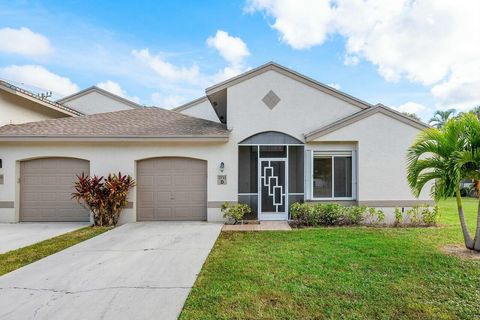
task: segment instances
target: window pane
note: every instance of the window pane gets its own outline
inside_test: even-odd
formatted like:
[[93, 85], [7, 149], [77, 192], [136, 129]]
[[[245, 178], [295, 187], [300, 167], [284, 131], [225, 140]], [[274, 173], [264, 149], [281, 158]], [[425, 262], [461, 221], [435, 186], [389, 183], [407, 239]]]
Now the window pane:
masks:
[[258, 183], [257, 178], [257, 156], [258, 154], [256, 146], [239, 146], [239, 160], [238, 164], [239, 168], [238, 175], [238, 183], [239, 193], [257, 193], [257, 187]]
[[334, 157], [334, 197], [352, 197], [352, 157]]
[[303, 193], [304, 191], [304, 146], [289, 146], [288, 164], [289, 172], [289, 193]]
[[323, 197], [328, 198], [332, 198], [332, 160], [329, 156], [328, 158], [314, 158], [313, 169], [313, 196], [316, 198], [321, 198]]

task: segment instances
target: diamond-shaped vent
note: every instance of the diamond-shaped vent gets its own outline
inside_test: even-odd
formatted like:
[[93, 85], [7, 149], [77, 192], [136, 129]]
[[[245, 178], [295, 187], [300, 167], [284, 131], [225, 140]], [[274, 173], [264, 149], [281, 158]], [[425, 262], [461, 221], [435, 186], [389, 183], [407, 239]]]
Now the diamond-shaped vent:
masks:
[[271, 90], [262, 98], [262, 100], [268, 108], [272, 109], [279, 103], [281, 99]]

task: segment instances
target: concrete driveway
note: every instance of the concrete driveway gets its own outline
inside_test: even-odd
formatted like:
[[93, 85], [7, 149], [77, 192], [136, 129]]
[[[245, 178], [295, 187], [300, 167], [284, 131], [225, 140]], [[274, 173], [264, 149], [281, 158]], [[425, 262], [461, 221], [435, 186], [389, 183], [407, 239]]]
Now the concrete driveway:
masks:
[[16, 249], [20, 248], [48, 239], [65, 233], [70, 232], [85, 226], [89, 225], [89, 223], [81, 222], [64, 222], [42, 223], [35, 222], [33, 223], [15, 223], [11, 224], [7, 223], [0, 223], [0, 254]]
[[20, 269], [0, 277], [0, 319], [173, 319], [177, 318], [202, 266], [221, 230], [222, 224], [198, 222], [150, 222], [127, 224]]

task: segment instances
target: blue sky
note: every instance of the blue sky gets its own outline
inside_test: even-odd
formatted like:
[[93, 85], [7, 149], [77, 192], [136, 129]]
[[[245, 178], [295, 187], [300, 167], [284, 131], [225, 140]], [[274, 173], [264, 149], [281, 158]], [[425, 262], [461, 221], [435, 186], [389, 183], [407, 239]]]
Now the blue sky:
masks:
[[[460, 5], [449, 7], [448, 1], [425, 0], [419, 5], [406, 0], [397, 0], [394, 6], [368, 1], [359, 9], [356, 0], [313, 0], [181, 1], [10, 1], [0, 3], [0, 48], [0, 78], [20, 83], [33, 90], [53, 90], [55, 98], [98, 83], [106, 89], [144, 104], [171, 107], [201, 96], [205, 87], [233, 75], [272, 60], [371, 103], [381, 103], [407, 111], [415, 111], [427, 121], [435, 109], [452, 107], [467, 109], [480, 102], [480, 79], [467, 70], [480, 69], [478, 44], [471, 44], [471, 38], [458, 36], [458, 32], [479, 26], [477, 22], [463, 22], [469, 13], [479, 7], [475, 1], [460, 1]], [[461, 46], [456, 50], [448, 50], [453, 45]]]

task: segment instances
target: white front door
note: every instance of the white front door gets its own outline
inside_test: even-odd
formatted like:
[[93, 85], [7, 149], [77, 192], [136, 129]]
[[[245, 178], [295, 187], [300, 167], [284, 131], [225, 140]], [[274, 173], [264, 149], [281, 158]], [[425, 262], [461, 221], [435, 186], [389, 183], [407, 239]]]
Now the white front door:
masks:
[[288, 220], [288, 196], [287, 159], [283, 158], [259, 158], [258, 174], [259, 196], [258, 206], [259, 220]]

